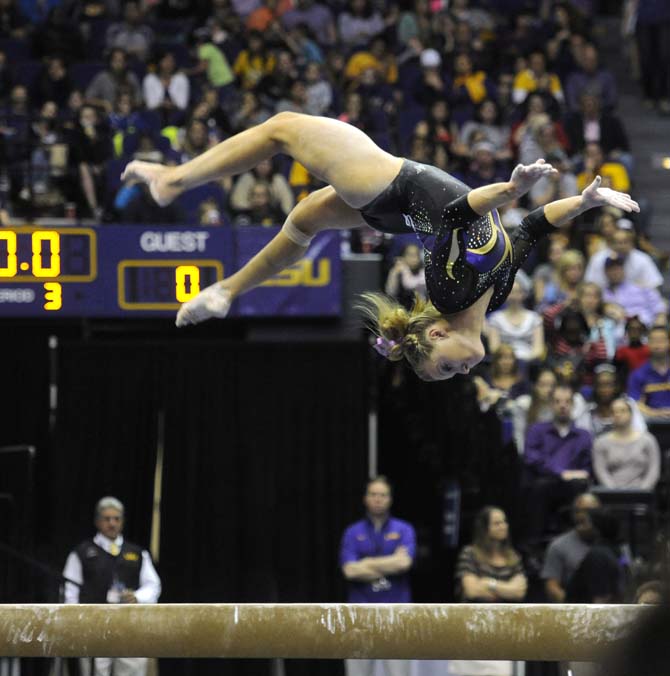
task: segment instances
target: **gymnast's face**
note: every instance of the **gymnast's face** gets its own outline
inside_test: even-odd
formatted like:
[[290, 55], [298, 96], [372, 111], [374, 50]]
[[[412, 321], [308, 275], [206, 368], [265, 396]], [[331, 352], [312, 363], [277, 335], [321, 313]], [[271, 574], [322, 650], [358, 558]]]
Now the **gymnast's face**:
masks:
[[480, 336], [474, 339], [450, 328], [445, 320], [438, 320], [427, 329], [428, 338], [433, 344], [433, 350], [422, 370], [429, 380], [447, 380], [458, 374], [468, 374], [470, 370], [484, 358], [485, 352]]
[[123, 527], [123, 514], [115, 508], [110, 507], [100, 511], [96, 519], [95, 524], [98, 530], [106, 537], [111, 540], [116, 539], [121, 532]]

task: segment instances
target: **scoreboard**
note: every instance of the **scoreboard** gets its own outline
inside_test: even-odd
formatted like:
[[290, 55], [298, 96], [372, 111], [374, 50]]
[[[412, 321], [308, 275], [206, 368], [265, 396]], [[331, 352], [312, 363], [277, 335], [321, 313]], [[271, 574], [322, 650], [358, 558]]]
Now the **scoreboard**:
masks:
[[[47, 317], [56, 315], [77, 317], [172, 316], [182, 303], [195, 296], [199, 291], [239, 269], [276, 234], [278, 228], [246, 227], [187, 228], [127, 225], [95, 227], [9, 227], [0, 229], [0, 317]], [[339, 314], [341, 286], [339, 233], [322, 233], [313, 241], [304, 258], [263, 285], [238, 299], [231, 313], [240, 316], [330, 316]]]

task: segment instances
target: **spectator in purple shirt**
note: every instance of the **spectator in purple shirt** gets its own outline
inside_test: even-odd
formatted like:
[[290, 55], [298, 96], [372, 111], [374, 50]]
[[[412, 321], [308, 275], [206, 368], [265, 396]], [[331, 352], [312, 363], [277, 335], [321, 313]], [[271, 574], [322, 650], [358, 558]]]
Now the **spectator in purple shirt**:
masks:
[[[340, 551], [340, 563], [344, 577], [349, 583], [348, 599], [349, 603], [409, 603], [411, 598], [408, 572], [412, 566], [416, 553], [416, 538], [414, 528], [408, 523], [391, 516], [392, 490], [390, 483], [384, 476], [378, 476], [367, 483], [366, 491], [363, 501], [366, 511], [366, 517], [350, 526], [344, 531]], [[346, 660], [346, 676], [372, 676], [374, 669], [374, 660]], [[397, 660], [383, 660], [386, 676], [409, 676], [409, 661]]]
[[610, 111], [616, 106], [618, 98], [616, 83], [614, 76], [609, 70], [600, 67], [598, 51], [593, 44], [588, 43], [582, 48], [579, 60], [580, 70], [573, 73], [568, 77], [566, 88], [566, 100], [570, 110], [579, 110], [580, 98], [585, 92], [598, 96], [605, 111]]
[[631, 374], [628, 383], [628, 394], [636, 401], [641, 412], [648, 421], [670, 423], [670, 341], [666, 326], [655, 326], [649, 331], [648, 344], [650, 355], [649, 360]]
[[524, 453], [526, 495], [527, 499], [527, 536], [531, 539], [539, 538], [547, 528], [549, 515], [559, 507], [568, 504], [578, 493], [583, 491], [591, 472], [591, 435], [586, 430], [576, 427], [571, 417], [574, 393], [569, 385], [561, 384], [556, 386], [552, 395], [552, 421], [535, 423], [527, 431]]
[[665, 323], [666, 319], [667, 305], [657, 289], [640, 286], [625, 280], [624, 259], [617, 256], [609, 256], [605, 262], [605, 273], [607, 280], [607, 285], [603, 290], [603, 299], [605, 303], [615, 304], [621, 307], [626, 317], [637, 316], [645, 325], [650, 326], [656, 323]]

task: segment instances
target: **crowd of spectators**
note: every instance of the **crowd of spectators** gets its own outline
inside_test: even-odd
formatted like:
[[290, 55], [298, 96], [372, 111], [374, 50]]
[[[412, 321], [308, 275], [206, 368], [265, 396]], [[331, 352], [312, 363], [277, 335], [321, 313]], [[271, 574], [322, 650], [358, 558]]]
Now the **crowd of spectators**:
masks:
[[[616, 113], [617, 89], [613, 76], [602, 63], [591, 31], [593, 2], [541, 0], [337, 0], [326, 3], [310, 0], [201, 0], [193, 4], [167, 0], [66, 0], [41, 4], [23, 0], [0, 1], [0, 151], [6, 159], [0, 172], [0, 204], [13, 216], [62, 216], [64, 211], [106, 222], [276, 223], [319, 182], [287, 157], [245, 176], [200, 190], [165, 210], [153, 208], [142, 189], [120, 184], [119, 169], [133, 157], [174, 164], [186, 161], [221, 140], [284, 110], [337, 117], [364, 130], [387, 150], [444, 168], [474, 187], [505, 178], [514, 162], [531, 162], [542, 156], [562, 169], [560, 176], [542, 181], [532, 191], [529, 203], [506, 210], [504, 223], [512, 228], [528, 208], [574, 193], [599, 171], [606, 185], [628, 191], [632, 161], [626, 132]], [[362, 237], [364, 247], [373, 247], [376, 239]]]

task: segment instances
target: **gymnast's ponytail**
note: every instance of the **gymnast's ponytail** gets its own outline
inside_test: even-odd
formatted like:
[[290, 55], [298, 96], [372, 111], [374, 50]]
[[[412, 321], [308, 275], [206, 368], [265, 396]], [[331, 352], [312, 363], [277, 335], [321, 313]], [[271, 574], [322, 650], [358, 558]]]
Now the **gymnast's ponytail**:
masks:
[[376, 342], [372, 345], [377, 351], [391, 361], [398, 361], [405, 357], [417, 373], [421, 376], [421, 366], [424, 360], [431, 355], [433, 346], [426, 334], [426, 329], [434, 322], [443, 318], [442, 314], [428, 301], [415, 294], [414, 306], [409, 311], [392, 298], [382, 293], [363, 293], [356, 309], [361, 312], [365, 325], [376, 335]]

